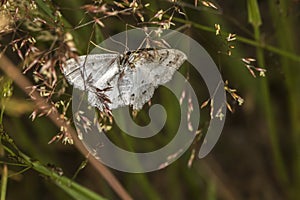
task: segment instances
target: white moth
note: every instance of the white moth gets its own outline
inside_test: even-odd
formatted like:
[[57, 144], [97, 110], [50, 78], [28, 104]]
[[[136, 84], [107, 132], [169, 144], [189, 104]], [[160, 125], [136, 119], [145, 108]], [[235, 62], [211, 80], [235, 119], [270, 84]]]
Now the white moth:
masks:
[[77, 63], [74, 59], [67, 60], [65, 68], [63, 68], [63, 72], [69, 83], [78, 89], [87, 91], [89, 105], [96, 107], [102, 111], [103, 109], [103, 103], [97, 94], [98, 91], [103, 92], [110, 101], [107, 105], [111, 110], [120, 107], [127, 106], [131, 106], [136, 110], [142, 109], [143, 105], [150, 100], [154, 93], [155, 88], [170, 81], [173, 75], [180, 67], [186, 59], [186, 55], [181, 51], [174, 49], [145, 49], [141, 50], [129, 51], [123, 54], [95, 54], [80, 56]]

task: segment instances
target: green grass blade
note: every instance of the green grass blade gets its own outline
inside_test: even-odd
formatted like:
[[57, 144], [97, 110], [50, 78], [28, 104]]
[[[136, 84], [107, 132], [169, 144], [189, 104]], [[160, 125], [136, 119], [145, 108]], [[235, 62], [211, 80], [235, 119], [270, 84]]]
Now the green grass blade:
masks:
[[257, 2], [257, 0], [249, 0], [247, 1], [248, 15], [248, 20], [251, 25], [252, 23], [252, 25], [257, 27], [261, 25], [262, 24], [259, 8]]
[[5, 200], [6, 198], [7, 185], [8, 173], [7, 165], [4, 165], [3, 168], [2, 172], [1, 185], [1, 195], [0, 200]]

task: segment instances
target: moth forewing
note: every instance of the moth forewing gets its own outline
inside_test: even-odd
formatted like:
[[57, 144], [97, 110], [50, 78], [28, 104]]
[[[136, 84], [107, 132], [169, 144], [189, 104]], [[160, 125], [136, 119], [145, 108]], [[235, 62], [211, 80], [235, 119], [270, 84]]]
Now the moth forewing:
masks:
[[[114, 109], [125, 106], [131, 106], [137, 110], [142, 109], [143, 105], [150, 100], [154, 93], [155, 88], [171, 80], [174, 73], [183, 63], [186, 59], [186, 55], [181, 51], [174, 49], [139, 49], [141, 50], [130, 51], [123, 54], [94, 54], [86, 56], [80, 56], [78, 64], [75, 60], [68, 60], [64, 69], [64, 73], [68, 81], [77, 88], [81, 90], [84, 90], [88, 88], [88, 100], [90, 105], [98, 107], [100, 110], [103, 109], [102, 100], [106, 99], [106, 105], [108, 105], [110, 109]], [[108, 102], [106, 98], [102, 98], [102, 93], [106, 95], [109, 100]], [[99, 91], [101, 91], [101, 95], [99, 97]], [[90, 80], [88, 82], [88, 76]], [[108, 90], [105, 88], [111, 88]]]
[[[83, 90], [84, 81], [81, 75], [81, 69], [80, 64], [79, 64], [73, 59], [71, 59], [67, 61], [65, 66], [63, 68], [63, 72], [66, 78], [70, 84], [74, 85], [74, 87], [79, 88], [77, 89]], [[79, 59], [80, 61], [80, 58]]]

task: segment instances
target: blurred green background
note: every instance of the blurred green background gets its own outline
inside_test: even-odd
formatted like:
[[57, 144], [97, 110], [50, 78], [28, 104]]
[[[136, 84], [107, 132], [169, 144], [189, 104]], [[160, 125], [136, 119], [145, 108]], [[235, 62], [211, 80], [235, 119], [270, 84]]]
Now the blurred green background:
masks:
[[[164, 22], [172, 17], [173, 25], [169, 28], [179, 30], [195, 39], [207, 50], [219, 68], [224, 80], [228, 80], [230, 88], [235, 88], [245, 102], [240, 106], [228, 93], [228, 100], [233, 112], [228, 112], [224, 129], [216, 146], [206, 158], [200, 160], [195, 158], [190, 168], [188, 164], [194, 151], [199, 149], [209, 121], [209, 106], [201, 109], [200, 137], [182, 157], [166, 168], [151, 173], [139, 174], [124, 173], [110, 169], [127, 193], [134, 199], [252, 199], [300, 199], [300, 109], [298, 103], [300, 99], [300, 43], [299, 36], [300, 2], [296, 0], [198, 1], [196, 6], [194, 1], [137, 1], [137, 6], [151, 4], [147, 7], [139, 7], [133, 12], [131, 1], [86, 1], [82, 0], [52, 1], [8, 1], [2, 0], [0, 26], [2, 30], [0, 37], [2, 55], [11, 60], [21, 71], [26, 62], [19, 58], [16, 43], [24, 55], [28, 46], [21, 47], [21, 40], [14, 43], [11, 41], [29, 36], [37, 40], [35, 46], [43, 51], [52, 50], [46, 58], [50, 59], [63, 54], [61, 44], [67, 44], [65, 36], [70, 33], [80, 56], [87, 53], [90, 39], [96, 44], [111, 35], [126, 30], [128, 24], [142, 27], [141, 14], [146, 22]], [[60, 142], [48, 143], [53, 137], [61, 131], [47, 116], [37, 117], [33, 122], [29, 117], [37, 105], [15, 84], [16, 80], [7, 78], [5, 71], [0, 70], [1, 104], [1, 122], [2, 146], [0, 167], [2, 176], [1, 199], [54, 199], [127, 199], [119, 194], [117, 186], [109, 183], [90, 161], [81, 169], [87, 160], [74, 145], [65, 145]], [[146, 150], [159, 148], [172, 139], [178, 125], [178, 107], [165, 88], [159, 88], [152, 99], [153, 103], [162, 103], [168, 112], [168, 123], [160, 135], [146, 141], [134, 140], [123, 133], [115, 126], [109, 134], [113, 141], [124, 148], [134, 148]], [[185, 64], [180, 70], [182, 74], [189, 75], [200, 102], [205, 102], [209, 96], [201, 76]], [[256, 79], [241, 60], [241, 58], [255, 58], [254, 67], [267, 69], [266, 77], [261, 77], [255, 69]], [[47, 60], [43, 60], [23, 76], [34, 83], [33, 72], [40, 69]], [[48, 103], [68, 99], [72, 91], [72, 87], [67, 87], [63, 95], [53, 97]], [[56, 71], [59, 87], [66, 85], [57, 62], [54, 66]], [[137, 122], [144, 124], [150, 121], [145, 110], [138, 114]], [[230, 42], [225, 40], [229, 33], [237, 34], [237, 40]], [[221, 35], [215, 35], [215, 23], [221, 26]], [[8, 134], [14, 141], [19, 150], [15, 148], [10, 140], [5, 139], [4, 133]], [[153, 18], [160, 10], [166, 11], [161, 19]], [[69, 180], [56, 175], [60, 169]], [[111, 13], [125, 9], [130, 14]], [[8, 98], [10, 89], [10, 80], [13, 88], [12, 96]], [[106, 2], [107, 8], [105, 12], [100, 9]], [[71, 118], [71, 109], [66, 112], [67, 117]], [[5, 64], [1, 57], [0, 64], [3, 69]], [[23, 166], [9, 165], [17, 162]], [[94, 18], [102, 19], [97, 24]], [[17, 153], [13, 156], [9, 149]], [[228, 50], [233, 54], [229, 57]], [[25, 153], [27, 157], [19, 152]]]

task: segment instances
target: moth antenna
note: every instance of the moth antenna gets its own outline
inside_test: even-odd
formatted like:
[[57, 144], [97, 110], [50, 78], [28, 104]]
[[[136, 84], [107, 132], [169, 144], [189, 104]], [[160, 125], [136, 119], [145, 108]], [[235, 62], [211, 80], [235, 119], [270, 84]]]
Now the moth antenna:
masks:
[[[122, 46], [127, 50], [124, 51], [129, 51], [129, 48], [121, 42], [117, 41], [111, 37], [109, 39], [118, 44]], [[127, 32], [126, 31], [126, 33], [127, 33]], [[118, 51], [118, 53], [119, 53], [119, 52]]]
[[92, 41], [89, 42], [92, 44], [96, 47], [104, 51], [106, 51], [110, 53], [120, 54], [118, 53], [120, 52], [110, 50], [102, 47], [96, 44]]

